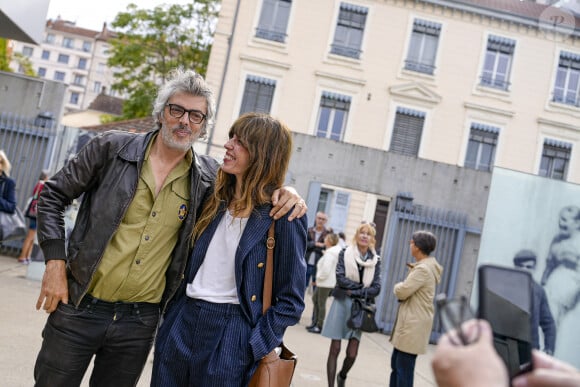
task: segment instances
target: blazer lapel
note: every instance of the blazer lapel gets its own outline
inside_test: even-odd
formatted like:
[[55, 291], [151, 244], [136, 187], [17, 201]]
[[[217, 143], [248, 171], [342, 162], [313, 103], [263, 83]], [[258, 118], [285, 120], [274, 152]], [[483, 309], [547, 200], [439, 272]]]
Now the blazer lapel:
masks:
[[244, 259], [255, 245], [257, 243], [263, 240], [273, 220], [269, 215], [269, 212], [272, 207], [269, 205], [265, 205], [257, 208], [252, 212], [242, 235], [238, 249], [236, 253], [236, 267], [241, 267], [238, 263], [242, 263]]

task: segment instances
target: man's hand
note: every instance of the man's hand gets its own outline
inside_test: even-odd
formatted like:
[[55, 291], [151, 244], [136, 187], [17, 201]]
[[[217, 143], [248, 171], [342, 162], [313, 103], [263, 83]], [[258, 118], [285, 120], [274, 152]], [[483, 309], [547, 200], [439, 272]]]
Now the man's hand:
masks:
[[512, 382], [512, 386], [517, 387], [575, 387], [580, 386], [580, 371], [568, 364], [558, 360], [548, 355], [534, 349], [532, 356], [534, 368], [531, 372], [516, 377]]
[[454, 345], [451, 338], [453, 331], [441, 337], [432, 361], [432, 367], [438, 386], [453, 387], [475, 386], [490, 387], [507, 387], [509, 384], [507, 370], [501, 359], [497, 354], [493, 345], [493, 338], [489, 322], [482, 320], [471, 320], [463, 324], [462, 328], [468, 337], [475, 337], [480, 330], [479, 338], [476, 342], [465, 346]]
[[40, 295], [36, 304], [36, 309], [38, 310], [42, 307], [48, 313], [52, 313], [58, 306], [61, 301], [65, 304], [68, 304], [68, 290], [66, 276], [66, 262], [63, 260], [49, 260], [46, 264], [45, 271], [43, 277]]
[[276, 220], [288, 213], [294, 206], [294, 208], [288, 219], [290, 222], [296, 218], [300, 218], [306, 213], [308, 209], [304, 201], [294, 188], [290, 187], [283, 187], [275, 191], [272, 196], [272, 201], [273, 207], [269, 215]]

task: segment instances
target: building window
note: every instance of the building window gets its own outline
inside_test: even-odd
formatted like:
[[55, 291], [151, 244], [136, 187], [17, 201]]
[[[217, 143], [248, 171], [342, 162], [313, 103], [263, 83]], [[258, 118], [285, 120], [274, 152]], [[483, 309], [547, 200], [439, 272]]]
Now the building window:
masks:
[[499, 132], [499, 128], [481, 124], [473, 123], [471, 127], [469, 139], [464, 166], [467, 168], [486, 171], [491, 171], [494, 162], [495, 154]]
[[50, 51], [46, 50], [43, 50], [42, 53], [41, 58], [44, 60], [49, 60], [50, 56]]
[[65, 79], [65, 73], [60, 71], [55, 71], [54, 78], [54, 80], [59, 81], [64, 81]]
[[405, 108], [401, 108], [397, 108], [393, 131], [390, 148], [390, 151], [405, 155], [417, 157], [421, 139], [425, 117], [425, 113]]
[[84, 77], [85, 76], [76, 74], [74, 77], [74, 79], [73, 84], [82, 86], [84, 83]]
[[102, 86], [101, 82], [95, 81], [93, 85], [93, 92], [96, 93], [101, 93]]
[[240, 115], [249, 112], [256, 112], [269, 113], [270, 111], [276, 84], [275, 80], [254, 76], [247, 76], [245, 86], [240, 113]]
[[279, 42], [285, 42], [288, 23], [291, 6], [291, 0], [264, 0], [262, 6], [259, 24], [256, 30], [256, 37]]
[[23, 56], [31, 58], [33, 54], [33, 48], [28, 46], [24, 46], [22, 50], [22, 52]]
[[74, 39], [66, 37], [64, 37], [62, 42], [62, 46], [68, 48], [73, 48], [74, 46]]
[[40, 67], [38, 69], [38, 76], [42, 78], [44, 78], [46, 75], [46, 68]]
[[358, 59], [361, 53], [361, 49], [362, 39], [364, 31], [368, 8], [345, 3], [341, 3], [334, 40], [331, 46], [331, 53]]
[[69, 103], [72, 104], [77, 105], [79, 101], [79, 96], [81, 95], [77, 92], [71, 92]]
[[55, 35], [50, 33], [46, 35], [45, 39], [46, 43], [53, 44], [55, 41]]
[[316, 212], [325, 212], [325, 213], [329, 212], [330, 205], [331, 203], [332, 191], [328, 189], [324, 188], [321, 188], [318, 201], [316, 208]]
[[82, 50], [85, 52], [90, 52], [91, 50], [92, 45], [91, 42], [87, 41], [83, 41]]
[[78, 66], [78, 69], [86, 69], [87, 63], [87, 59], [85, 58], [79, 58]]
[[579, 93], [580, 81], [580, 55], [574, 54], [567, 52], [561, 52], [559, 62], [553, 94], [553, 101], [570, 105], [580, 106], [580, 97]]
[[439, 37], [441, 28], [441, 24], [420, 19], [415, 19], [414, 21], [412, 34], [407, 57], [405, 61], [405, 69], [433, 75], [434, 71]]
[[97, 68], [96, 72], [101, 74], [105, 72], [106, 68], [106, 67], [105, 63], [99, 63], [97, 64]]
[[69, 55], [61, 54], [59, 54], [58, 57], [58, 61], [59, 63], [68, 64], [69, 60]]
[[572, 148], [572, 144], [560, 141], [550, 139], [546, 139], [543, 146], [542, 157], [540, 165], [539, 175], [542, 176], [558, 180], [565, 180], [567, 174], [568, 166]]
[[486, 54], [481, 79], [481, 85], [492, 87], [504, 90], [508, 90], [510, 84], [509, 81], [510, 72], [515, 45], [515, 41], [511, 39], [490, 35], [488, 39]]
[[347, 120], [351, 102], [351, 98], [348, 96], [335, 93], [323, 92], [321, 97], [320, 106], [317, 123], [317, 129], [316, 136], [330, 139], [338, 141], [342, 141], [344, 136]]

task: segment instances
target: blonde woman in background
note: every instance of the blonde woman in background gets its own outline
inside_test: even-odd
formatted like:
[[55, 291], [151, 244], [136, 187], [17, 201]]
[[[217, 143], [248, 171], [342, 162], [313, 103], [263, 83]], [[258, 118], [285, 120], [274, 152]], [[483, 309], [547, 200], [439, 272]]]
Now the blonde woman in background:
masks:
[[[344, 387], [347, 374], [352, 367], [356, 359], [362, 332], [348, 327], [347, 322], [351, 314], [352, 299], [357, 297], [373, 299], [380, 293], [380, 257], [375, 253], [376, 233], [374, 225], [365, 222], [358, 227], [355, 233], [352, 244], [340, 252], [336, 269], [336, 285], [332, 293], [334, 299], [322, 330], [322, 335], [331, 339], [329, 354], [327, 361], [327, 369], [328, 387], [334, 387], [335, 376], [338, 387]], [[348, 340], [345, 359], [340, 370], [337, 375], [337, 359], [340, 352], [342, 339]]]

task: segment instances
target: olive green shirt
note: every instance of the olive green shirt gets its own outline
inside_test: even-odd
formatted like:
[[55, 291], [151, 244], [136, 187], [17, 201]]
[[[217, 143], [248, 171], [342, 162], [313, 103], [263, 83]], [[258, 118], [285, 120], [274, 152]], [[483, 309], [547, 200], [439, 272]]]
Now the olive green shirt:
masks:
[[[171, 171], [157, 197], [155, 197], [155, 181], [149, 158], [152, 141], [146, 152], [142, 171], [139, 180], [136, 194], [118, 228], [105, 250], [104, 255], [92, 279], [87, 293], [99, 299], [112, 302], [139, 302], [160, 303], [166, 283], [165, 273], [169, 265], [172, 253], [178, 239], [178, 231], [187, 215], [190, 192], [190, 171], [193, 155], [190, 150], [184, 159]], [[113, 192], [110, 200], [115, 200]], [[103, 227], [110, 227], [113, 225], [103, 225]]]

